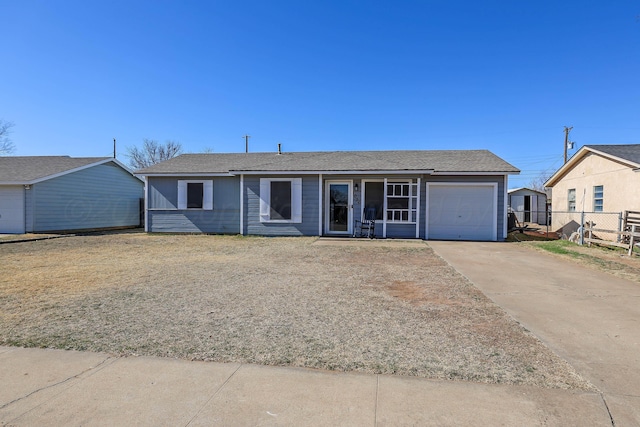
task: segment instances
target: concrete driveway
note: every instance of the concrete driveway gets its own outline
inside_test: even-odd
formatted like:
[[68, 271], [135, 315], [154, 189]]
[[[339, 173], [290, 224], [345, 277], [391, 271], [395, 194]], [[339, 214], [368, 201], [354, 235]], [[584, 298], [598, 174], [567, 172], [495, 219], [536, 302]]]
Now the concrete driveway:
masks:
[[428, 243], [437, 253], [471, 281], [486, 295], [503, 308], [525, 327], [537, 336], [559, 355], [564, 358], [601, 391], [615, 426], [640, 426], [640, 284], [615, 277], [512, 243], [454, 242], [433, 242]]

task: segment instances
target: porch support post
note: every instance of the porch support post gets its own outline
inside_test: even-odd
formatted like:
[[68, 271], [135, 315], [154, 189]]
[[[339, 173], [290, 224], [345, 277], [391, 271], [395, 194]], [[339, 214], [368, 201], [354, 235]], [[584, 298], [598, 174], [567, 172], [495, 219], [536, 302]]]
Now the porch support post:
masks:
[[240, 176], [240, 235], [244, 235], [244, 176], [242, 173]]
[[421, 178], [417, 177], [417, 185], [416, 189], [417, 193], [417, 197], [416, 204], [417, 202], [416, 211], [416, 239], [418, 239], [420, 235], [419, 227], [420, 221], [420, 210], [421, 206], [420, 191]]
[[324, 210], [322, 193], [323, 191], [323, 175], [319, 173], [318, 182], [318, 236], [322, 236], [323, 220], [323, 216]]
[[387, 224], [387, 206], [388, 208], [387, 199], [387, 179], [385, 176], [384, 180], [384, 184], [383, 193], [384, 196], [383, 201], [383, 238], [387, 238], [387, 230], [386, 232]]
[[503, 201], [502, 205], [503, 227], [503, 231], [502, 240], [506, 240], [508, 233], [508, 213], [507, 209], [508, 199], [508, 174], [504, 174], [503, 185]]
[[[149, 232], [148, 208], [149, 196], [149, 183], [148, 176], [144, 176], [144, 230], [145, 232]], [[33, 230], [33, 225], [31, 226], [32, 230]], [[26, 197], [24, 199], [26, 202]], [[26, 210], [25, 208], [25, 212], [26, 214]]]

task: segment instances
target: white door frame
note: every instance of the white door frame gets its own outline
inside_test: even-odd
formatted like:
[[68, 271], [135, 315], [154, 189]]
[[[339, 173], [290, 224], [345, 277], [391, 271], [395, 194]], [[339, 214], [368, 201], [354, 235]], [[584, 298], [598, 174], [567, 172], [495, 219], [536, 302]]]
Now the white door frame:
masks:
[[[327, 180], [325, 183], [325, 200], [324, 205], [325, 227], [325, 234], [330, 235], [353, 235], [353, 180]], [[331, 231], [330, 222], [330, 187], [332, 184], [343, 185], [347, 185], [348, 187], [347, 223], [347, 231]]]

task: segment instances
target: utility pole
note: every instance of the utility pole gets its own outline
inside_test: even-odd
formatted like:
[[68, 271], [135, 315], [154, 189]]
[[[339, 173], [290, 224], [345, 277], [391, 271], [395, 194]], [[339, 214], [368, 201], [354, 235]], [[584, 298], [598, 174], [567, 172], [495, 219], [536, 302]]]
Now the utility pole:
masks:
[[113, 157], [115, 160], [116, 156], [116, 138], [113, 138]]
[[564, 164], [566, 164], [567, 160], [567, 152], [569, 143], [569, 134], [570, 132], [573, 128], [573, 126], [569, 127], [564, 126], [564, 131], [565, 135], [564, 144]]
[[249, 148], [248, 143], [248, 141], [251, 136], [247, 134], [243, 137], [245, 140], [245, 153], [248, 153]]

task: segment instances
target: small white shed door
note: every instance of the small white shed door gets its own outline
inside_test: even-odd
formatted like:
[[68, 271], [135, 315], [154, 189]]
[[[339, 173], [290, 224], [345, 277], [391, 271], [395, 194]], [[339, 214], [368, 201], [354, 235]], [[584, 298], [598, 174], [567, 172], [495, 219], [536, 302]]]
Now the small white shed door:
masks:
[[25, 232], [24, 199], [24, 191], [22, 186], [0, 186], [0, 233], [15, 234], [21, 234]]
[[428, 183], [428, 214], [427, 239], [492, 241], [497, 240], [497, 185], [493, 184], [483, 185], [457, 184], [449, 184], [445, 185]]
[[525, 206], [525, 202], [524, 200], [525, 196], [521, 195], [511, 195], [510, 197], [511, 205], [510, 203], [511, 208], [515, 213], [517, 220], [522, 224], [525, 220], [524, 216]]

